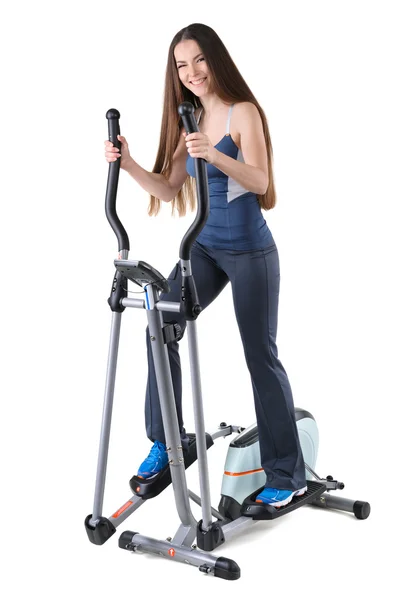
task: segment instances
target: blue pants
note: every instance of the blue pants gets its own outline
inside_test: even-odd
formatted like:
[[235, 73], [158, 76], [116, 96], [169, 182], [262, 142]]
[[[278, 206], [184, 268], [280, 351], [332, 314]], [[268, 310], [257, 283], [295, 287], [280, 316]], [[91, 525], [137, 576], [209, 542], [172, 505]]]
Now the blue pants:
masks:
[[[231, 281], [235, 313], [242, 341], [247, 365], [251, 376], [259, 435], [261, 464], [266, 473], [268, 486], [283, 489], [296, 490], [306, 485], [305, 467], [298, 436], [293, 399], [288, 377], [278, 357], [276, 342], [280, 276], [278, 251], [274, 242], [262, 249], [247, 251], [222, 250], [206, 247], [195, 241], [191, 253], [191, 264], [200, 303], [204, 310], [217, 297], [230, 280]], [[149, 440], [165, 442], [160, 406], [149, 335], [147, 327], [147, 353], [149, 369], [145, 406], [146, 428]], [[182, 382], [178, 342], [168, 343], [168, 350], [179, 425], [183, 443], [187, 440], [182, 417]], [[170, 293], [161, 295], [161, 299], [179, 303], [181, 288], [181, 271], [178, 263], [169, 277]], [[186, 323], [182, 314], [163, 312], [164, 322], [178, 321], [184, 332]]]

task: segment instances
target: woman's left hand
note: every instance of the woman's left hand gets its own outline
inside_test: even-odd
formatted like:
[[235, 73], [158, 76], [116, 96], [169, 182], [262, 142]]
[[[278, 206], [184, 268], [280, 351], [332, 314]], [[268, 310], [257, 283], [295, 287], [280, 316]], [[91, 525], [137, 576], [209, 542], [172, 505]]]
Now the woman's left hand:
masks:
[[212, 146], [209, 139], [207, 135], [200, 132], [195, 132], [185, 136], [186, 145], [189, 155], [193, 158], [201, 158], [205, 159], [208, 163], [212, 164], [214, 162], [217, 150]]

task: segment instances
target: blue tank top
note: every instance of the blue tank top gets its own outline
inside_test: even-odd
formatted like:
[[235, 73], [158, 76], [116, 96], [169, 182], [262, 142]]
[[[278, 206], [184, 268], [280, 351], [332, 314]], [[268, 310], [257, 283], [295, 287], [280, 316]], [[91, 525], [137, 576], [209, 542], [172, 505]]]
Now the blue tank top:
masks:
[[[238, 183], [211, 164], [206, 163], [208, 178], [210, 209], [209, 215], [204, 227], [198, 236], [196, 240], [205, 246], [221, 249], [240, 250], [253, 250], [261, 248], [273, 243], [273, 238], [260, 209], [256, 194], [245, 189]], [[226, 132], [225, 136], [214, 147], [221, 152], [241, 162], [245, 162], [241, 151], [234, 142], [229, 132], [231, 113], [234, 104], [231, 104], [229, 111]], [[190, 176], [195, 177], [194, 159], [188, 156], [186, 163], [186, 170]], [[198, 124], [202, 114], [202, 109], [197, 122]]]

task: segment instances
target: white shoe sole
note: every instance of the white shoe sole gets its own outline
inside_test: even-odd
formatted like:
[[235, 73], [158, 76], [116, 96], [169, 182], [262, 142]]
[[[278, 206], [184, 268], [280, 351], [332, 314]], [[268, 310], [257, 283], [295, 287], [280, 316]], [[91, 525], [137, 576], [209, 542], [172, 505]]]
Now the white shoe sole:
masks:
[[304, 495], [308, 488], [305, 486], [299, 490], [295, 492], [294, 492], [286, 499], [285, 500], [273, 503], [267, 503], [268, 505], [273, 506], [277, 508], [284, 506], [291, 502], [294, 496], [300, 496]]

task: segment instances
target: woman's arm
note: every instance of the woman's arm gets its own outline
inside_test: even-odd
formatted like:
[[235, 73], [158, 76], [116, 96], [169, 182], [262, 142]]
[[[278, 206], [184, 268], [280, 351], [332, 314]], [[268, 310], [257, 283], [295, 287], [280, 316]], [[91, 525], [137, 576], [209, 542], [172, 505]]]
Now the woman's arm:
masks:
[[172, 160], [172, 170], [169, 179], [166, 179], [164, 175], [147, 171], [137, 163], [132, 158], [124, 169], [129, 173], [142, 188], [150, 194], [165, 202], [169, 202], [173, 200], [183, 185], [188, 175], [186, 171], [186, 165], [187, 151], [183, 134], [184, 130], [181, 128], [179, 141]]
[[212, 146], [207, 135], [200, 132], [189, 134], [186, 138], [186, 144], [189, 154], [194, 158], [203, 158], [209, 163], [214, 165], [221, 171], [235, 180], [245, 189], [254, 193], [262, 195], [266, 193], [268, 182], [267, 149], [260, 115], [256, 106], [248, 101], [236, 105], [235, 114], [235, 122], [240, 138], [240, 145], [245, 164], [226, 155]]
[[249, 102], [244, 102], [236, 105], [235, 123], [240, 136], [240, 145], [245, 164], [230, 157], [216, 149], [211, 163], [221, 171], [235, 180], [245, 189], [254, 193], [262, 195], [266, 193], [268, 182], [267, 152], [265, 138], [263, 131], [262, 122], [259, 112], [256, 106]]

